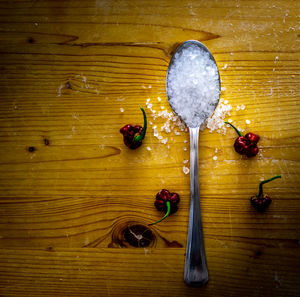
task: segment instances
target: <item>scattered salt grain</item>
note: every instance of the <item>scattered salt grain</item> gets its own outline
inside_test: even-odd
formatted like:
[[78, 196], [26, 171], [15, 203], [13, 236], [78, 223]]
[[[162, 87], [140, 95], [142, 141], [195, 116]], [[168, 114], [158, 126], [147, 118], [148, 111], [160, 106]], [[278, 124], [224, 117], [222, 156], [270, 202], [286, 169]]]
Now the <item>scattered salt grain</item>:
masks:
[[182, 149], [185, 151], [187, 151], [187, 148], [185, 147]]
[[159, 135], [161, 136], [158, 136], [158, 139], [161, 140], [163, 139], [163, 136]]
[[148, 88], [152, 88], [151, 84], [150, 86], [149, 84]]
[[215, 151], [216, 154], [218, 152], [218, 148], [216, 148]]
[[249, 120], [244, 121], [247, 123], [245, 124], [250, 124], [252, 122]]
[[164, 106], [161, 106], [161, 109], [164, 109]]
[[151, 151], [151, 148], [149, 147], [145, 148], [149, 151]]
[[160, 103], [161, 99], [159, 96], [157, 99]]
[[215, 160], [216, 161], [218, 157], [217, 156], [213, 156], [213, 160]]
[[186, 164], [190, 161], [188, 160], [184, 160], [183, 163]]
[[245, 109], [245, 105], [243, 103], [240, 107], [241, 110], [244, 110]]
[[228, 119], [228, 122], [231, 123], [234, 121], [232, 119]]
[[224, 91], [226, 90], [226, 87], [221, 87], [221, 90]]
[[239, 111], [240, 110], [240, 106], [238, 105], [237, 104], [236, 111]]
[[223, 68], [222, 66], [222, 69], [226, 69], [228, 65], [226, 63]]
[[226, 100], [225, 99], [224, 104], [228, 104], [228, 100]]
[[120, 108], [120, 112], [123, 113], [124, 112], [124, 108]]
[[170, 149], [170, 145], [168, 145], [167, 148]]
[[[227, 104], [225, 105], [224, 103], [220, 102], [217, 107], [214, 113], [211, 117], [207, 119], [206, 123], [206, 127], [212, 132], [216, 130], [219, 133], [226, 134], [226, 128], [224, 122], [225, 117], [228, 115], [230, 116], [230, 112], [232, 108], [233, 107], [229, 104]], [[205, 126], [200, 128], [203, 130], [205, 127]]]
[[184, 140], [184, 143], [187, 143], [188, 141], [189, 140]]
[[220, 93], [219, 86], [219, 76], [217, 67], [215, 63], [210, 57], [208, 53], [196, 45], [192, 45], [176, 53], [173, 58], [173, 63], [168, 73], [168, 90], [169, 100], [172, 107], [189, 127], [196, 127], [201, 125], [213, 112], [215, 108], [215, 103], [218, 101]]
[[183, 170], [184, 174], [188, 174], [189, 172], [190, 171], [188, 167], [184, 166], [183, 165]]

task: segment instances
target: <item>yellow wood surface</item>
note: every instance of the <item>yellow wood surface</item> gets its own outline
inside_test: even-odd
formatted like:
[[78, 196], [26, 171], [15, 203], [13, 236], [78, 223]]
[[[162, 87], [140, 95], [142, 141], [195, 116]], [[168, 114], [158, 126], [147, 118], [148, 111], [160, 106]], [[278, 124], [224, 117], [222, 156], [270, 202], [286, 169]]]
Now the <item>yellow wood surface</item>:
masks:
[[[299, 48], [299, 1], [145, 1], [141, 0], [123, 1], [0, 1], [0, 52], [1, 56], [0, 99], [0, 296], [7, 296], [222, 296], [299, 296], [300, 282], [299, 227], [300, 223], [299, 148], [300, 143]], [[222, 97], [233, 106], [230, 118], [239, 126], [260, 135], [260, 155], [247, 161], [233, 150], [235, 131], [228, 129], [226, 136], [206, 130], [200, 132], [199, 158], [201, 202], [205, 243], [210, 280], [205, 288], [188, 288], [182, 280], [188, 221], [189, 197], [189, 176], [182, 172], [183, 161], [189, 158], [188, 133], [168, 134], [168, 144], [162, 144], [154, 137], [151, 124], [142, 147], [135, 151], [127, 150], [118, 129], [128, 123], [143, 123], [140, 109], [149, 97], [156, 111], [162, 106], [169, 110], [165, 89], [165, 77], [170, 57], [177, 45], [188, 39], [197, 39], [209, 47], [219, 66], [223, 89]], [[125, 243], [121, 248], [122, 232], [127, 225], [140, 224], [145, 226], [162, 216], [153, 206], [155, 194], [164, 187], [181, 195], [179, 211], [160, 224], [150, 227], [156, 239], [146, 248], [135, 248]], [[266, 214], [259, 214], [250, 206], [249, 197], [255, 194], [260, 180], [280, 173], [283, 177], [265, 186], [265, 191], [274, 199]], [[245, 111], [236, 111], [236, 105], [246, 105]], [[158, 127], [164, 121], [156, 120]]]

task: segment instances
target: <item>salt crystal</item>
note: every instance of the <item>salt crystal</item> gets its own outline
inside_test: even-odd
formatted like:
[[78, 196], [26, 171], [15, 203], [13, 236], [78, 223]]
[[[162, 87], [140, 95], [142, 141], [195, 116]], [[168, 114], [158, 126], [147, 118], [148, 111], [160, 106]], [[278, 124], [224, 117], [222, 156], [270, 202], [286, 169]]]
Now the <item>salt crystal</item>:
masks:
[[152, 121], [149, 121], [149, 124], [152, 125], [153, 125]]
[[182, 149], [185, 151], [187, 151], [187, 148], [185, 147]]
[[159, 96], [157, 99], [160, 103], [161, 99]]
[[124, 108], [120, 108], [120, 112], [123, 113], [124, 112]]
[[189, 172], [190, 171], [188, 167], [184, 166], [183, 165], [183, 170], [184, 174], [188, 174]]
[[164, 106], [161, 106], [161, 109], [164, 109]]
[[218, 152], [218, 148], [216, 148], [215, 151], [216, 154]]
[[231, 123], [234, 121], [232, 119], [228, 119], [228, 122]]
[[222, 66], [222, 69], [226, 69], [228, 65], [226, 63], [223, 68]]
[[151, 109], [152, 108], [152, 104], [150, 103], [147, 105], [148, 109]]
[[151, 148], [149, 147], [145, 148], [149, 151], [151, 151]]
[[240, 106], [238, 105], [237, 104], [236, 111], [239, 111], [240, 110]]
[[242, 104], [240, 107], [241, 110], [244, 110], [245, 109], [245, 105]]
[[226, 90], [226, 87], [221, 87], [221, 90], [224, 91]]
[[225, 99], [224, 104], [228, 104], [228, 100], [226, 100]]
[[184, 160], [183, 163], [186, 164], [190, 161], [188, 160]]
[[250, 124], [252, 122], [249, 120], [244, 121], [247, 123], [245, 124]]
[[218, 157], [217, 156], [213, 156], [213, 160], [215, 160], [216, 161]]
[[163, 139], [163, 136], [159, 135], [161, 136], [158, 136], [159, 141], [160, 140]]
[[152, 88], [151, 84], [150, 86], [149, 84], [148, 88]]
[[188, 141], [189, 140], [184, 140], [184, 143], [187, 143]]
[[167, 148], [170, 149], [170, 145], [168, 145]]

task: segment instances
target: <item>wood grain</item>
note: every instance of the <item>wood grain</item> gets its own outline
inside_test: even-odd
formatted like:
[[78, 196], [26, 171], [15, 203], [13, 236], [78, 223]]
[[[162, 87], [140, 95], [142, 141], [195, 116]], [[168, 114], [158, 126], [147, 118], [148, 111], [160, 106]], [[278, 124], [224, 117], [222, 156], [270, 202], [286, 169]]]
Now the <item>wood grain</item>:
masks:
[[[298, 296], [300, 288], [299, 264], [300, 188], [300, 155], [299, 36], [298, 15], [300, 4], [296, 1], [72, 1], [0, 1], [0, 148], [0, 296], [234, 296]], [[223, 88], [222, 97], [233, 106], [230, 118], [239, 126], [260, 135], [260, 155], [248, 161], [235, 153], [232, 147], [236, 135], [229, 129], [225, 135], [205, 130], [200, 133], [199, 157], [201, 204], [210, 282], [205, 288], [188, 288], [182, 281], [189, 206], [189, 176], [182, 173], [183, 160], [189, 160], [188, 133], [168, 134], [168, 147], [153, 136], [151, 124], [142, 148], [130, 152], [124, 145], [119, 130], [125, 123], [142, 123], [140, 109], [149, 97], [155, 109], [169, 109], [165, 89], [165, 77], [170, 58], [177, 45], [188, 39], [199, 39], [212, 51], [219, 67]], [[127, 226], [137, 224], [146, 226], [161, 216], [153, 206], [154, 196], [163, 187], [181, 194], [180, 210], [161, 224], [151, 227], [154, 239], [149, 247], [135, 248], [124, 242], [123, 233]], [[280, 173], [283, 177], [264, 187], [273, 200], [266, 214], [258, 214], [250, 205], [249, 198], [256, 193], [259, 181]], [[236, 105], [246, 105], [245, 111], [236, 111]], [[158, 119], [154, 124], [161, 125], [164, 120]]]

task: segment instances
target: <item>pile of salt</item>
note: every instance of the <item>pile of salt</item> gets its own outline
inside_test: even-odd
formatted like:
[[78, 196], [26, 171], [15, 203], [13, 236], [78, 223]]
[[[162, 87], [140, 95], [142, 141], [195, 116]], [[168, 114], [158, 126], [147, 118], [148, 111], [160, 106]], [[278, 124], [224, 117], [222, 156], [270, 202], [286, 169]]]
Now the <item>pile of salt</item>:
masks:
[[216, 104], [218, 101], [220, 93], [219, 76], [217, 66], [208, 53], [201, 48], [195, 45], [192, 45], [181, 51], [177, 52], [173, 58], [173, 64], [168, 73], [168, 90], [169, 102], [172, 107], [189, 127], [195, 127], [199, 126], [214, 112]]

